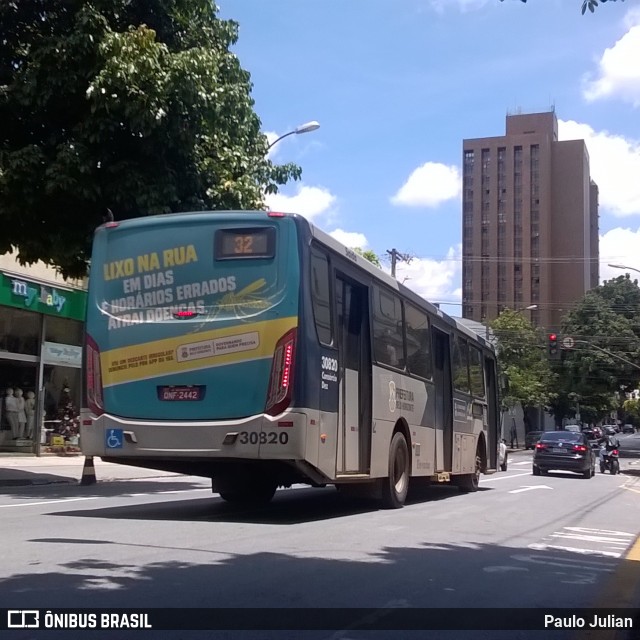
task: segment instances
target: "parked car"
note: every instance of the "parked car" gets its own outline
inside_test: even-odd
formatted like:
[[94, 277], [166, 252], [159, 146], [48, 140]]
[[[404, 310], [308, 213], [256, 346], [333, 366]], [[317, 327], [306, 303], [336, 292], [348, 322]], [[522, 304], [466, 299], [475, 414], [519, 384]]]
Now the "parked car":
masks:
[[630, 424], [624, 424], [622, 427], [622, 433], [634, 433], [634, 426]]
[[533, 461], [533, 475], [544, 475], [550, 470], [570, 471], [582, 474], [585, 479], [595, 476], [596, 454], [585, 434], [572, 432], [565, 429], [564, 431], [545, 432], [535, 446]]
[[533, 449], [536, 443], [544, 432], [542, 431], [531, 431], [525, 434], [525, 449]]
[[501, 471], [506, 471], [508, 462], [508, 455], [506, 443], [506, 439], [501, 439], [498, 446], [498, 464]]

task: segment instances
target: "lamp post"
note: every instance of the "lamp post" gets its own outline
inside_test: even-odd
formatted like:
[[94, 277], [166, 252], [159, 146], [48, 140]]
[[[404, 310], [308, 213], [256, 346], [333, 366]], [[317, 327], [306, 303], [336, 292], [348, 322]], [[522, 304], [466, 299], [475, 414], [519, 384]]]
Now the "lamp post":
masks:
[[515, 309], [516, 312], [526, 311], [530, 311], [538, 309], [538, 305], [536, 304], [532, 304], [525, 307]]
[[319, 128], [320, 124], [316, 121], [311, 121], [297, 127], [293, 130], [286, 133], [278, 137], [278, 138], [268, 145], [267, 151], [271, 149], [273, 146], [284, 138], [294, 134], [296, 135], [305, 133], [313, 131]]
[[613, 268], [625, 270], [635, 271], [639, 273], [640, 273], [640, 269], [635, 268], [624, 265], [616, 264], [608, 264], [608, 266]]

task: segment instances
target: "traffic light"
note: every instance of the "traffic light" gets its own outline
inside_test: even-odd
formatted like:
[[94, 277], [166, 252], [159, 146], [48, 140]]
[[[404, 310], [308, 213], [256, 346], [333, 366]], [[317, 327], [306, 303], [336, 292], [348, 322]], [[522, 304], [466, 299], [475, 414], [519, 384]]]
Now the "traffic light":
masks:
[[557, 359], [560, 355], [560, 351], [558, 343], [558, 335], [555, 333], [549, 333], [548, 336], [548, 352], [550, 359]]

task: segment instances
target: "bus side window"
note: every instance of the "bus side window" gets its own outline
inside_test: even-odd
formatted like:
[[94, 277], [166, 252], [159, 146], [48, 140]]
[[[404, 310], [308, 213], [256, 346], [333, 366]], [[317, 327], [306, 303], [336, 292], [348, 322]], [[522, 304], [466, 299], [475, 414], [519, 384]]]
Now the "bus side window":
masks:
[[452, 369], [454, 388], [459, 391], [466, 393], [470, 393], [468, 360], [468, 346], [467, 341], [456, 335], [453, 341], [453, 348]]
[[375, 358], [378, 363], [384, 364], [400, 369], [404, 369], [404, 353], [402, 323], [402, 311], [400, 299], [375, 287], [374, 292], [374, 303], [373, 326], [374, 350]]
[[425, 378], [430, 379], [432, 374], [429, 324], [427, 315], [416, 308], [409, 304], [405, 304], [405, 321], [406, 335], [407, 367], [410, 373]]
[[476, 347], [469, 345], [469, 367], [471, 392], [474, 397], [481, 398], [485, 398], [485, 392], [484, 373], [482, 365], [482, 352]]
[[328, 261], [326, 255], [312, 249], [311, 256], [311, 281], [312, 303], [317, 334], [320, 343], [328, 346], [332, 345], [332, 332]]

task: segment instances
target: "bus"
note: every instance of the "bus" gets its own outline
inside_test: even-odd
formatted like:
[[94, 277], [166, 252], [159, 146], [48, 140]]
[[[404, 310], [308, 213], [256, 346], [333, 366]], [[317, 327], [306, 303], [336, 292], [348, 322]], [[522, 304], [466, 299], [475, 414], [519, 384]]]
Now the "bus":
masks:
[[264, 210], [168, 214], [105, 223], [96, 230], [91, 260], [84, 361], [84, 400], [81, 418], [81, 446], [85, 456], [98, 456], [106, 461], [211, 478], [213, 491], [230, 502], [267, 503], [278, 488], [300, 483], [321, 487], [332, 485], [347, 493], [366, 490], [389, 508], [403, 507], [410, 484], [424, 481], [449, 482], [468, 492], [477, 490], [481, 474], [493, 473], [497, 467], [499, 413], [495, 352], [490, 343], [300, 216]]

